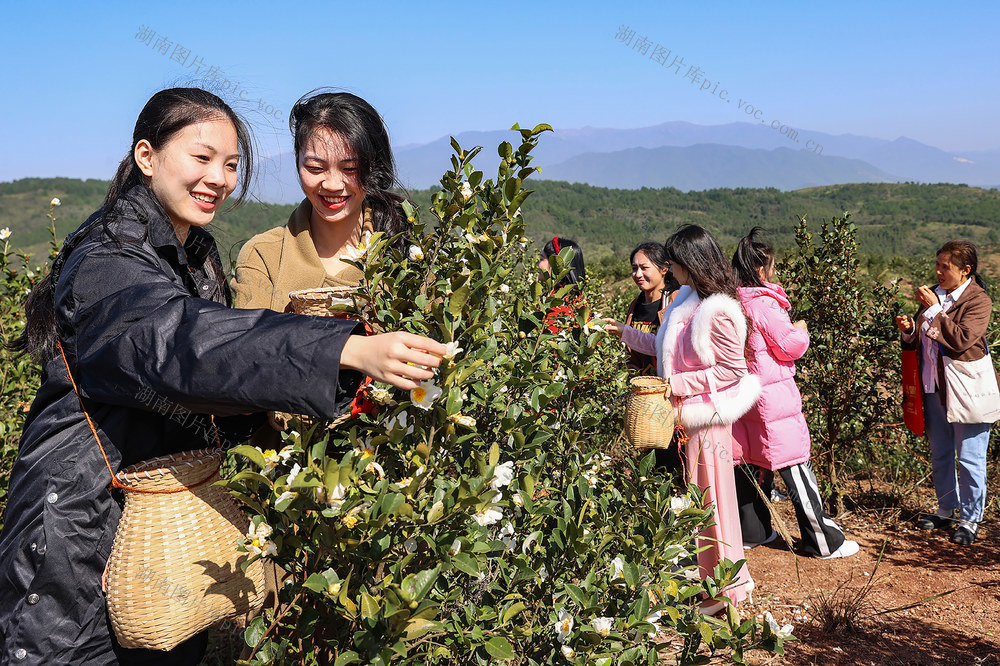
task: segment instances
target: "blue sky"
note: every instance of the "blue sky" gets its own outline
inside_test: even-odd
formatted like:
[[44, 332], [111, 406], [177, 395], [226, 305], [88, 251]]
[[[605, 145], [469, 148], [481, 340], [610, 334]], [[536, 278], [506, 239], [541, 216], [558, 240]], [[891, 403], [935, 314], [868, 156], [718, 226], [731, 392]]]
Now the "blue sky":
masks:
[[[188, 60], [223, 73], [237, 87], [234, 106], [251, 117], [264, 154], [288, 150], [287, 110], [300, 95], [320, 85], [347, 89], [369, 100], [384, 116], [395, 146], [426, 142], [446, 134], [548, 122], [558, 129], [588, 126], [630, 128], [680, 120], [706, 125], [747, 121], [746, 104], [798, 129], [894, 139], [902, 135], [949, 151], [1000, 150], [1000, 41], [995, 38], [1000, 20], [1000, 3], [870, 2], [805, 3], [667, 2], [495, 2], [433, 3], [223, 2], [214, 3], [64, 2], [6, 3], [1, 34], [0, 181], [29, 176], [109, 177], [128, 148], [135, 117], [150, 94], [165, 86], [199, 84], [195, 69], [170, 58], [178, 45], [189, 51]], [[679, 75], [650, 58], [657, 43], [685, 62]], [[648, 53], [615, 38], [622, 25], [651, 42]], [[706, 79], [728, 91], [729, 103], [701, 88]], [[142, 27], [156, 33], [148, 44], [136, 37]], [[683, 77], [695, 65], [702, 76], [695, 84]], [[165, 55], [154, 49], [158, 37], [170, 42]]]

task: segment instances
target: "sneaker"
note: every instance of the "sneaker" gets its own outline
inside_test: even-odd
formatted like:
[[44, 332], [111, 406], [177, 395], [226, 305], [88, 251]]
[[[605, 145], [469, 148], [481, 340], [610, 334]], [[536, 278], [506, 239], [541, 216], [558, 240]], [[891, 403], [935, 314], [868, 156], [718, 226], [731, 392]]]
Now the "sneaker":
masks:
[[953, 512], [949, 512], [943, 516], [939, 511], [938, 513], [926, 515], [920, 518], [916, 523], [916, 527], [921, 530], [950, 529], [954, 524]]
[[770, 543], [774, 541], [778, 537], [778, 533], [773, 529], [770, 534], [762, 542], [756, 543], [744, 543], [743, 546], [745, 550], [750, 550], [758, 546]]
[[955, 530], [951, 538], [951, 542], [961, 545], [970, 545], [974, 542], [978, 532], [979, 524], [962, 520], [959, 525]]
[[770, 491], [770, 500], [773, 504], [787, 499], [787, 495], [783, 493], [775, 487]]
[[845, 540], [841, 546], [837, 550], [830, 554], [819, 558], [824, 560], [842, 558], [853, 556], [859, 552], [860, 548], [858, 543], [851, 540]]

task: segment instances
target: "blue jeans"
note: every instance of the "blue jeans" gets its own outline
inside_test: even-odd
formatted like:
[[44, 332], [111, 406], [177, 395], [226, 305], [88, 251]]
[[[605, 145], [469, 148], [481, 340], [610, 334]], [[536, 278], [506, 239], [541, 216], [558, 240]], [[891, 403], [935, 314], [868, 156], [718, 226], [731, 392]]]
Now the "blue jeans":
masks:
[[[984, 512], [986, 489], [986, 456], [991, 424], [973, 424], [949, 423], [939, 394], [924, 394], [923, 402], [926, 431], [931, 451], [933, 481], [940, 509], [946, 511], [960, 509], [959, 518], [974, 523], [980, 522]], [[956, 454], [958, 462], [956, 474]]]

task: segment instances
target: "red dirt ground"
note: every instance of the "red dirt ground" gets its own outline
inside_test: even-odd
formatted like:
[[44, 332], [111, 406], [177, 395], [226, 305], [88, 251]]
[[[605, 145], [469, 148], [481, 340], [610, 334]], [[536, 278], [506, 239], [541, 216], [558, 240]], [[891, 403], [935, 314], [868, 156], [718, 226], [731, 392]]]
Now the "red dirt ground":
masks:
[[[989, 507], [975, 544], [965, 547], [950, 543], [948, 531], [923, 532], [913, 526], [915, 511], [936, 509], [929, 483], [901, 501], [883, 493], [858, 499], [867, 509], [842, 515], [837, 520], [849, 538], [861, 544], [861, 552], [853, 557], [826, 561], [802, 556], [796, 557], [781, 540], [747, 552], [750, 571], [756, 582], [753, 604], [740, 605], [741, 615], [771, 613], [780, 624], [792, 623], [800, 642], [787, 642], [785, 657], [758, 653], [750, 661], [757, 664], [820, 665], [891, 664], [895, 665], [986, 664], [1000, 665], [1000, 527], [997, 520], [995, 494], [988, 498]], [[861, 615], [870, 617], [860, 621], [860, 629], [824, 630], [814, 616], [823, 603], [818, 596], [841, 600], [864, 585], [875, 575]], [[793, 536], [799, 535], [790, 501], [775, 504]], [[951, 591], [906, 610], [871, 616], [877, 612], [903, 607]], [[996, 480], [996, 469], [991, 469], [991, 480]]]

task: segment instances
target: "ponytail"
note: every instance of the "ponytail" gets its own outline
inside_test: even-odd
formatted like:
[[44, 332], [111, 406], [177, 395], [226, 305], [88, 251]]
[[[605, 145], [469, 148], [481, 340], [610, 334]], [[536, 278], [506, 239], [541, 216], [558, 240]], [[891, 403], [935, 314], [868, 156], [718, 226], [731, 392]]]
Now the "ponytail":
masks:
[[763, 287], [762, 281], [759, 275], [759, 269], [763, 268], [765, 272], [774, 263], [774, 253], [773, 246], [767, 241], [757, 237], [764, 230], [760, 227], [754, 226], [746, 236], [740, 239], [732, 259], [732, 265], [739, 287]]

